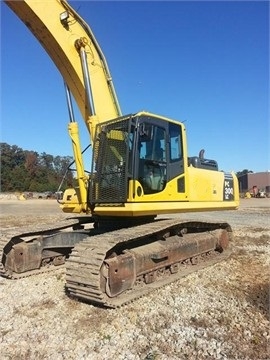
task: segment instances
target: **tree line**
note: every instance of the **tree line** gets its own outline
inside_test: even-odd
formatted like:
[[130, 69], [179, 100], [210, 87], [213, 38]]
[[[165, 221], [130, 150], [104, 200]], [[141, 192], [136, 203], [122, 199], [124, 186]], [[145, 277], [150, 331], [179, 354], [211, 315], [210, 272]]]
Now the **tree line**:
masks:
[[[0, 143], [1, 155], [1, 187], [0, 191], [5, 192], [12, 192], [16, 191], [25, 192], [47, 192], [45, 191], [56, 192], [66, 173], [61, 190], [75, 185], [73, 176], [71, 171], [66, 172], [70, 164], [74, 159], [70, 156], [54, 156], [44, 152], [39, 154], [35, 151], [24, 150], [16, 145], [10, 145], [6, 143]], [[254, 172], [247, 169], [245, 169], [236, 173], [238, 178], [245, 174]]]
[[1, 155], [1, 192], [11, 192], [18, 191], [23, 192], [27, 191], [32, 192], [53, 192], [57, 191], [60, 184], [65, 174], [66, 174], [65, 180], [63, 182], [63, 190], [67, 187], [74, 186], [74, 179], [71, 171], [67, 171], [68, 165], [72, 162], [73, 158], [69, 156], [54, 156], [44, 152], [40, 154], [35, 151], [24, 150], [16, 145], [10, 145], [6, 143], [0, 143]]

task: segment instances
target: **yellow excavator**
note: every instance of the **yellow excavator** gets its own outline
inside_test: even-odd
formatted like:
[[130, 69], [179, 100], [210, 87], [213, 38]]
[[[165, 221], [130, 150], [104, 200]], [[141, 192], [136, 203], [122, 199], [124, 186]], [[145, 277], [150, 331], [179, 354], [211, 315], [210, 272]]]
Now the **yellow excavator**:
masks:
[[[125, 304], [188, 273], [195, 271], [227, 257], [231, 230], [229, 224], [221, 222], [184, 221], [177, 217], [156, 216], [166, 214], [237, 209], [239, 202], [238, 182], [235, 174], [219, 171], [217, 161], [204, 158], [203, 150], [198, 156], [188, 156], [186, 133], [183, 123], [147, 112], [141, 112], [122, 115], [106, 60], [91, 29], [66, 0], [38, 1], [34, 0], [18, 1], [4, 1], [30, 30], [45, 49], [63, 76], [70, 119], [68, 129], [72, 142], [76, 172], [77, 188], [66, 190], [60, 205], [63, 211], [74, 216], [58, 226], [16, 236], [1, 242], [1, 263], [0, 272], [3, 276], [14, 279], [53, 269], [64, 264], [66, 268], [66, 289], [68, 294], [77, 299], [112, 308]], [[77, 123], [74, 118], [72, 99], [74, 98], [85, 122], [92, 148], [92, 167], [90, 173], [85, 171]]]

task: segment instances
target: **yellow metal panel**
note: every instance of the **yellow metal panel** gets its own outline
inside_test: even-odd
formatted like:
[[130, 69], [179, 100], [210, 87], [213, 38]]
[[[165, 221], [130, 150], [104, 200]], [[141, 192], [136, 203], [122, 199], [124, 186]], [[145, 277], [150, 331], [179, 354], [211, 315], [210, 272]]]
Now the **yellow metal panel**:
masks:
[[217, 171], [207, 170], [203, 169], [199, 169], [192, 167], [188, 167], [187, 171], [189, 180], [189, 201], [223, 201], [223, 191], [224, 177], [224, 173]]
[[[119, 116], [120, 114], [116, 97], [109, 86], [111, 80], [105, 70], [104, 66], [105, 58], [101, 59], [101, 51], [95, 43], [95, 38], [89, 38], [88, 34], [79, 22], [80, 17], [70, 6], [66, 1], [49, 1], [27, 0], [25, 1], [6, 1], [7, 4], [28, 27], [47, 52], [57, 67], [71, 91], [76, 101], [87, 126], [89, 131], [96, 124], [91, 124], [92, 121], [105, 121]], [[87, 55], [87, 60], [91, 81], [91, 85], [93, 96], [93, 100], [97, 116], [92, 118], [87, 105], [85, 88], [83, 78], [81, 63], [79, 54], [75, 47], [75, 41], [82, 38], [88, 39], [85, 48]], [[69, 16], [66, 28], [60, 21], [60, 14], [68, 9]]]
[[181, 213], [199, 211], [209, 211], [226, 210], [230, 210], [237, 209], [238, 205], [239, 205], [238, 201], [230, 202], [214, 201], [210, 202], [182, 202], [177, 201], [173, 202], [153, 202], [131, 203], [127, 203], [120, 206], [111, 207], [107, 206], [97, 206], [95, 209], [94, 214], [102, 216], [117, 216], [121, 217], [130, 216], [142, 216], [162, 214], [177, 213]]

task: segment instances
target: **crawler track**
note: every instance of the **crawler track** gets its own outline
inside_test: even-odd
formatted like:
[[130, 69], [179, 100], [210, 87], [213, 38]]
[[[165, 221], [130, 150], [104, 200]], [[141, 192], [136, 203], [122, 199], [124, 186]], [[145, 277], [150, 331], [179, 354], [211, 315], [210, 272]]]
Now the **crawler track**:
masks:
[[18, 244], [20, 242], [24, 242], [29, 243], [40, 236], [51, 236], [60, 232], [71, 230], [82, 223], [86, 223], [86, 221], [81, 221], [80, 218], [76, 218], [72, 219], [62, 220], [57, 224], [55, 223], [47, 224], [42, 224], [42, 225], [33, 227], [33, 225], [25, 226], [22, 228], [12, 228], [1, 231], [0, 240], [0, 276], [12, 279], [17, 279], [34, 275], [41, 273], [53, 271], [60, 268], [65, 265], [59, 265], [55, 266], [52, 262], [33, 270], [20, 273], [13, 272], [5, 268], [4, 264], [5, 262], [5, 258], [14, 245]]
[[66, 289], [68, 294], [73, 297], [102, 306], [113, 308], [119, 307], [132, 301], [148, 293], [154, 289], [161, 287], [174, 281], [192, 272], [202, 269], [207, 266], [212, 265], [228, 257], [231, 251], [227, 250], [222, 252], [213, 251], [200, 254], [197, 264], [190, 257], [180, 262], [176, 273], [169, 273], [168, 268], [160, 269], [156, 281], [146, 284], [141, 276], [137, 278], [134, 287], [125, 291], [119, 295], [114, 297], [108, 296], [101, 281], [101, 269], [107, 255], [113, 248], [123, 243], [123, 250], [126, 244], [130, 244], [140, 238], [147, 238], [157, 234], [161, 237], [176, 226], [182, 226], [190, 232], [202, 232], [203, 227], [208, 234], [217, 229], [224, 229], [231, 233], [231, 229], [227, 223], [180, 222], [176, 220], [168, 220], [156, 221], [150, 224], [142, 225], [129, 229], [122, 229], [89, 238], [76, 245], [66, 263]]

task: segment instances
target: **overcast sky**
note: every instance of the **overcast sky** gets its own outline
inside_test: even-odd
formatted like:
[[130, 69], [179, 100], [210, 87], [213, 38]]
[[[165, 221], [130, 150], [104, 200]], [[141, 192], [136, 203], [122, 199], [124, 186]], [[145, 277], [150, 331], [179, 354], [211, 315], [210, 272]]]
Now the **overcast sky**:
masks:
[[[269, 153], [269, 2], [259, 1], [200, 1], [194, 2], [186, 1], [109, 1], [70, 1], [71, 4], [90, 25], [107, 59], [123, 114], [145, 110], [185, 122], [187, 129], [189, 156], [197, 155], [201, 149], [205, 148], [205, 157], [217, 160], [221, 169], [239, 171], [245, 169], [256, 171], [265, 171], [270, 168]], [[72, 149], [67, 131], [68, 115], [62, 77], [41, 46], [25, 26], [1, 0], [1, 141], [24, 149], [56, 155], [72, 155]], [[83, 121], [79, 119], [83, 143], [85, 147], [89, 140]]]

